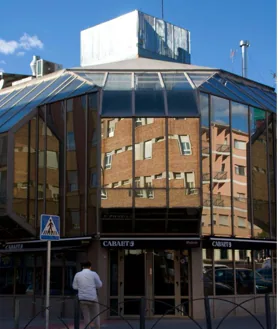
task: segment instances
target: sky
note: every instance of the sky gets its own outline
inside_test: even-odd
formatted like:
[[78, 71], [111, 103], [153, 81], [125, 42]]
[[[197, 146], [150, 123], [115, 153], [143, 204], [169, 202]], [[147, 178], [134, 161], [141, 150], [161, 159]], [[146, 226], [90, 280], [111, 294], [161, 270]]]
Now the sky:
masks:
[[[31, 74], [30, 65], [33, 55], [39, 55], [43, 59], [62, 64], [64, 68], [80, 66], [80, 31], [137, 9], [154, 16], [161, 18], [161, 0], [103, 0], [99, 1], [89, 0], [49, 0], [45, 1], [23, 0], [7, 1], [1, 0], [0, 56], [0, 70], [9, 73]], [[249, 40], [250, 44], [248, 51], [248, 78], [275, 87], [275, 81], [273, 74], [276, 70], [277, 51], [276, 0], [164, 0], [164, 20], [187, 29], [191, 32], [191, 64], [219, 68], [241, 75], [241, 50], [239, 46], [240, 39]], [[230, 55], [232, 49], [236, 50], [233, 64]]]

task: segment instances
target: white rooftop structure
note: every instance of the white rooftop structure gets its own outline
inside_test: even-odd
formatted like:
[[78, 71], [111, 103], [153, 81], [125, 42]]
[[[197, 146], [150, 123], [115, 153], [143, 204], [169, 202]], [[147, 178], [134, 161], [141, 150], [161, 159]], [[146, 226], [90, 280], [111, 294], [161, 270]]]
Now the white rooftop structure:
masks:
[[178, 27], [165, 21], [136, 10], [111, 20], [85, 30], [81, 31], [81, 66], [84, 67], [139, 58], [140, 57], [181, 63], [190, 64], [191, 60], [190, 37], [190, 32], [184, 28]]

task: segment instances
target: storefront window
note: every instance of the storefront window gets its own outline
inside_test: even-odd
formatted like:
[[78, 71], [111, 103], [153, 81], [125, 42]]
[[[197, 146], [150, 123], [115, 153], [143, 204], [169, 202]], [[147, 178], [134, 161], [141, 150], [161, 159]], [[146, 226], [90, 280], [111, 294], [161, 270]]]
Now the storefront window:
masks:
[[255, 279], [258, 275], [254, 270], [253, 265], [253, 261], [252, 250], [247, 250], [243, 249], [245, 250], [236, 250], [234, 251], [235, 255], [235, 263], [236, 285], [236, 293], [239, 295], [250, 294], [254, 294], [255, 280]]
[[256, 294], [261, 294], [272, 293], [273, 291], [274, 281], [275, 279], [273, 275], [273, 270], [276, 268], [275, 259], [273, 256], [273, 251], [266, 249], [262, 249], [264, 250], [255, 250], [254, 253], [255, 278], [255, 284]]

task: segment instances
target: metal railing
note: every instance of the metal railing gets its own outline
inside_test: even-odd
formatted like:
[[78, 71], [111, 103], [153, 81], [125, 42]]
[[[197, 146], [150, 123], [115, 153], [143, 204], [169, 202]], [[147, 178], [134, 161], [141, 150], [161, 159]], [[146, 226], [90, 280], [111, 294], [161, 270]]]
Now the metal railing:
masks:
[[[138, 308], [138, 319], [131, 321], [126, 317], [124, 317], [118, 309], [125, 304], [138, 302], [138, 299], [133, 299], [119, 303], [116, 306], [117, 310], [109, 306], [97, 302], [103, 309], [88, 323], [81, 326], [80, 319], [80, 303], [76, 297], [74, 300], [74, 329], [89, 329], [91, 325], [97, 317], [109, 311], [115, 314], [120, 318], [127, 328], [133, 329], [138, 328], [138, 323], [140, 329], [146, 329], [146, 322], [147, 318], [146, 314], [148, 310], [147, 305], [148, 302], [154, 302], [162, 304], [167, 307], [167, 311], [159, 317], [154, 319], [153, 323], [151, 323], [148, 329], [154, 329], [158, 328], [158, 325], [165, 317], [173, 312], [184, 314], [186, 308], [184, 306], [187, 304], [196, 302], [203, 303], [204, 311], [204, 320], [206, 329], [213, 329], [213, 323], [215, 325], [214, 329], [221, 329], [226, 328], [224, 324], [228, 317], [238, 308], [245, 311], [250, 316], [257, 324], [259, 328], [266, 329], [275, 329], [277, 325], [272, 323], [272, 319], [270, 298], [276, 298], [276, 296], [267, 295], [253, 296], [239, 303], [221, 297], [211, 297], [207, 296], [188, 300], [180, 305], [173, 306], [163, 301], [150, 299], [143, 297], [140, 298], [140, 305]], [[220, 319], [218, 317], [219, 322], [214, 323], [211, 308], [211, 301], [218, 301], [222, 303], [227, 303], [231, 305], [231, 309]], [[246, 304], [257, 299], [264, 299], [264, 319], [262, 320], [252, 312], [245, 307]], [[15, 302], [15, 329], [19, 329], [19, 302]], [[44, 308], [34, 316], [23, 328], [24, 329], [31, 328], [33, 322], [41, 313], [45, 312], [46, 308]], [[189, 313], [185, 315], [200, 329], [204, 328], [201, 323], [193, 318]], [[61, 317], [57, 316], [64, 328], [70, 329], [68, 325]], [[188, 321], [185, 321], [183, 328], [187, 328]]]

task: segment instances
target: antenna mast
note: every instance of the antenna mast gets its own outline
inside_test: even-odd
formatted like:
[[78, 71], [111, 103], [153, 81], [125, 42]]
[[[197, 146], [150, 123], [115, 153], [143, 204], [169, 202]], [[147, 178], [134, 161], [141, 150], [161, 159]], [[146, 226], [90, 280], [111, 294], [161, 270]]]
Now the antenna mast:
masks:
[[162, 4], [162, 21], [164, 18], [164, 0], [160, 0], [162, 1], [161, 6]]

